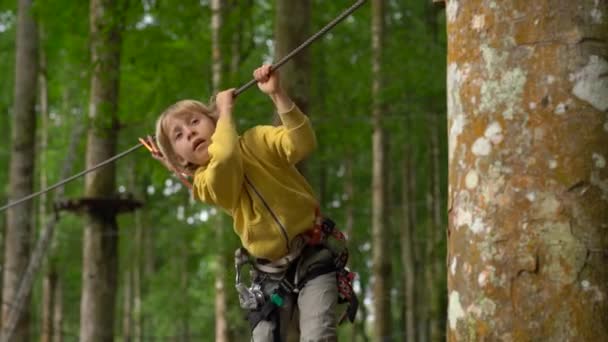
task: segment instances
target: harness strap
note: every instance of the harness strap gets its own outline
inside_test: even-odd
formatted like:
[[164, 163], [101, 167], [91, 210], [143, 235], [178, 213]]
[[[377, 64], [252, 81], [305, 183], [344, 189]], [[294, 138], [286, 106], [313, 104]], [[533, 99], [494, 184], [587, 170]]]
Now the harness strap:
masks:
[[264, 262], [259, 259], [253, 259], [253, 266], [258, 270], [264, 273], [272, 274], [273, 275], [285, 272], [289, 268], [293, 261], [297, 259], [300, 255], [302, 251], [307, 244], [306, 238], [302, 237], [297, 237], [292, 240], [291, 248], [291, 252], [282, 258], [275, 261], [269, 262]]
[[247, 313], [247, 320], [249, 321], [252, 331], [256, 327], [259, 322], [263, 320], [266, 320], [274, 314], [278, 314], [278, 309], [277, 311], [278, 306], [273, 303], [269, 301], [264, 304], [260, 310], [252, 310]]

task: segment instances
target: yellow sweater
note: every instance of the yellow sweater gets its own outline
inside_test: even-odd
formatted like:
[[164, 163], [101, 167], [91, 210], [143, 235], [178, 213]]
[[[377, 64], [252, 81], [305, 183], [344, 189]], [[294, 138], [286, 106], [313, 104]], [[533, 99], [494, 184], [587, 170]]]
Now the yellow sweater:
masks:
[[195, 197], [206, 203], [223, 207], [233, 218], [235, 231], [239, 236], [243, 246], [255, 257], [276, 260], [286, 255], [289, 251], [289, 243], [296, 236], [312, 228], [314, 223], [317, 201], [309, 184], [297, 170], [294, 165], [310, 154], [316, 147], [315, 135], [309, 120], [295, 105], [289, 112], [280, 114], [283, 126], [255, 126], [238, 137], [233, 119], [219, 118], [209, 148], [210, 162], [206, 165], [198, 168], [194, 175], [193, 192]]

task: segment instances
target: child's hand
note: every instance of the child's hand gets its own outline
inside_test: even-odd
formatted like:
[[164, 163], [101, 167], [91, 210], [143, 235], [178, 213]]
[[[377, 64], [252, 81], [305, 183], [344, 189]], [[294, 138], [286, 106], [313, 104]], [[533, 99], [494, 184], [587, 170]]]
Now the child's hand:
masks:
[[185, 186], [191, 189], [193, 187], [185, 177], [186, 176], [193, 176], [193, 172], [187, 169], [183, 168], [178, 168], [172, 165], [162, 153], [155, 140], [153, 137], [148, 135], [145, 139], [139, 138], [140, 143], [146, 147], [150, 152], [153, 158], [159, 161], [170, 171], [176, 174], [176, 175]]
[[140, 143], [146, 147], [150, 152], [153, 158], [159, 161], [166, 167], [171, 170], [172, 169], [169, 162], [168, 161], [162, 153], [156, 142], [152, 136], [148, 135], [145, 139], [139, 138]]
[[220, 115], [230, 114], [232, 112], [232, 108], [234, 103], [234, 93], [235, 89], [231, 88], [220, 92], [216, 95], [216, 105]]
[[145, 139], [140, 138], [138, 139], [150, 152], [153, 158], [157, 160], [163, 164], [167, 169], [173, 172], [178, 173], [185, 175], [191, 176], [193, 173], [183, 168], [179, 168], [171, 164], [168, 160], [162, 153], [155, 140], [152, 136], [148, 135]]
[[257, 85], [261, 91], [269, 95], [276, 94], [281, 89], [279, 79], [279, 75], [277, 71], [271, 71], [271, 65], [265, 64], [255, 70], [253, 74], [254, 78], [258, 81]]

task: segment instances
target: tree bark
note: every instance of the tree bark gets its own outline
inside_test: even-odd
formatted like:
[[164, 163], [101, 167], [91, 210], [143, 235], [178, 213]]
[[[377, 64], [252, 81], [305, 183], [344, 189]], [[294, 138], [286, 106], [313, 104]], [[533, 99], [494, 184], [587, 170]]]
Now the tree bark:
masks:
[[[39, 61], [40, 65], [39, 76], [39, 97], [41, 122], [40, 133], [40, 137], [38, 146], [39, 168], [39, 180], [41, 189], [47, 189], [47, 184], [46, 153], [48, 146], [48, 83], [46, 61], [46, 56], [43, 48], [40, 48]], [[53, 320], [55, 292], [57, 277], [55, 270], [50, 266], [45, 271], [43, 282], [42, 297], [42, 305], [41, 342], [52, 342], [53, 332]], [[42, 194], [39, 198], [39, 204], [38, 225], [41, 231], [47, 225], [47, 194]], [[41, 26], [39, 26], [39, 37], [40, 41], [44, 41], [44, 32]]]
[[56, 272], [49, 270], [45, 275], [43, 281], [43, 289], [42, 312], [41, 337], [40, 342], [51, 342], [54, 334], [53, 316], [55, 307], [55, 295], [57, 279], [57, 275]]
[[[40, 47], [39, 52], [39, 72], [38, 76], [39, 86], [39, 96], [41, 125], [40, 130], [40, 136], [38, 146], [39, 168], [39, 175], [40, 189], [47, 189], [46, 153], [48, 146], [48, 119], [49, 115], [48, 94], [48, 80], [46, 55], [44, 49]], [[39, 195], [39, 209], [38, 226], [42, 228], [46, 226], [47, 210], [47, 193]], [[42, 27], [39, 25], [39, 40], [44, 42], [44, 33]]]
[[[214, 285], [215, 289], [215, 342], [225, 342], [229, 341], [227, 315], [227, 304], [226, 277], [225, 266], [227, 263], [225, 249], [225, 243], [224, 214], [220, 213], [217, 217], [215, 228], [219, 248], [216, 252], [215, 279]], [[224, 74], [223, 51], [226, 45], [224, 44], [222, 30], [224, 15], [223, 15], [225, 3], [223, 0], [211, 0], [211, 6], [212, 16], [211, 21], [212, 43], [212, 85], [214, 93], [218, 92], [221, 88], [224, 81]]]
[[[277, 60], [286, 55], [302, 43], [309, 37], [310, 25], [311, 1], [307, 0], [291, 1], [293, 0], [278, 0], [276, 3], [277, 8], [275, 22], [275, 59]], [[308, 114], [309, 107], [310, 85], [310, 59], [308, 50], [305, 49], [281, 67], [281, 84], [293, 100], [303, 112]]]
[[[118, 0], [90, 0], [90, 38], [92, 70], [89, 110], [90, 126], [87, 138], [86, 164], [89, 168], [115, 155], [118, 124], [117, 113], [120, 59], [122, 15]], [[83, 248], [82, 292], [80, 324], [80, 341], [112, 341], [114, 334], [114, 313], [117, 285], [118, 251], [118, 226], [114, 212], [90, 209], [86, 214]], [[85, 175], [85, 196], [94, 198], [109, 197], [113, 196], [115, 191], [115, 165], [110, 165]]]
[[[11, 134], [11, 154], [9, 182], [9, 200], [13, 201], [33, 193], [35, 148], [36, 110], [35, 112], [38, 69], [38, 38], [37, 27], [31, 12], [32, 6], [32, 0], [19, 0], [18, 7], [14, 99], [14, 113]], [[28, 201], [8, 209], [5, 236], [5, 253], [3, 269], [2, 312], [2, 332], [3, 336], [7, 334], [6, 325], [11, 314], [15, 299], [20, 283], [29, 261], [32, 235], [32, 202]], [[23, 311], [12, 336], [15, 341], [30, 341], [30, 327], [29, 296], [26, 297], [23, 307], [28, 308]]]
[[[123, 298], [122, 331], [122, 337], [124, 342], [129, 342], [133, 341], [133, 283], [132, 279], [133, 277], [133, 273], [131, 269], [124, 272], [123, 294]], [[134, 260], [132, 254], [130, 260]]]
[[[301, 0], [297, 1], [285, 0], [278, 0], [276, 3], [274, 38], [275, 36], [275, 61], [286, 55], [302, 43], [309, 37], [311, 12], [311, 0]], [[304, 114], [309, 115], [310, 81], [311, 68], [310, 61], [310, 54], [308, 49], [304, 49], [281, 67], [280, 76], [282, 86], [290, 97], [301, 110]], [[307, 171], [306, 161], [302, 161], [297, 164], [298, 171], [306, 176]], [[276, 125], [280, 124], [279, 116], [275, 114], [274, 121]]]
[[143, 317], [142, 313], [143, 287], [142, 276], [144, 265], [143, 261], [144, 231], [142, 220], [142, 214], [140, 209], [135, 212], [135, 248], [134, 246], [135, 254], [133, 264], [133, 306], [132, 311], [133, 319], [133, 342], [139, 342], [143, 341]]
[[605, 0], [525, 2], [501, 2], [482, 0], [464, 2], [451, 0], [447, 3], [448, 39], [449, 207], [448, 340], [579, 341], [608, 341], [608, 253], [607, 229], [608, 215], [608, 170], [606, 166], [608, 87], [605, 76], [608, 71], [608, 6]]
[[439, 119], [437, 114], [431, 113], [427, 115], [428, 136], [428, 140], [430, 151], [430, 179], [428, 193], [429, 202], [428, 207], [431, 220], [428, 239], [427, 260], [429, 261], [427, 269], [429, 274], [427, 287], [429, 295], [429, 337], [432, 341], [436, 341], [445, 339], [444, 332], [445, 293], [444, 289], [446, 265], [443, 256], [439, 249], [443, 244], [445, 236], [442, 219], [442, 203], [440, 173]]
[[411, 150], [410, 143], [406, 143], [404, 154], [402, 174], [402, 205], [403, 219], [401, 235], [401, 255], [403, 267], [404, 300], [403, 307], [404, 305], [405, 337], [404, 341], [416, 341], [415, 293], [416, 269], [414, 250], [414, 227], [411, 212], [415, 210], [415, 203], [414, 199], [411, 195], [410, 184], [410, 170], [412, 166], [411, 159]]
[[383, 105], [380, 100], [382, 89], [382, 56], [384, 29], [384, 0], [373, 0], [372, 5], [372, 21], [371, 25], [372, 35], [372, 123], [373, 127], [372, 140], [373, 147], [372, 194], [372, 235], [373, 273], [374, 281], [373, 285], [374, 307], [374, 340], [381, 341], [391, 338], [391, 319], [390, 291], [391, 285], [390, 278], [391, 266], [390, 268], [391, 259], [389, 251], [389, 234], [388, 230], [386, 200], [387, 195], [386, 184], [386, 134], [383, 124]]
[[55, 287], [54, 291], [53, 326], [53, 333], [52, 342], [63, 342], [63, 299], [62, 284], [60, 279], [56, 279]]

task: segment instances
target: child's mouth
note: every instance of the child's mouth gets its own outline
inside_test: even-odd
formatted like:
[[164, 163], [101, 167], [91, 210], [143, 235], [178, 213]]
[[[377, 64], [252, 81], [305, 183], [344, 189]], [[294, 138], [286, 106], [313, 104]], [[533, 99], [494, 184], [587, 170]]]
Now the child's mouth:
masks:
[[199, 147], [203, 145], [205, 141], [204, 139], [199, 139], [195, 141], [193, 145], [193, 150], [195, 150], [196, 151]]

